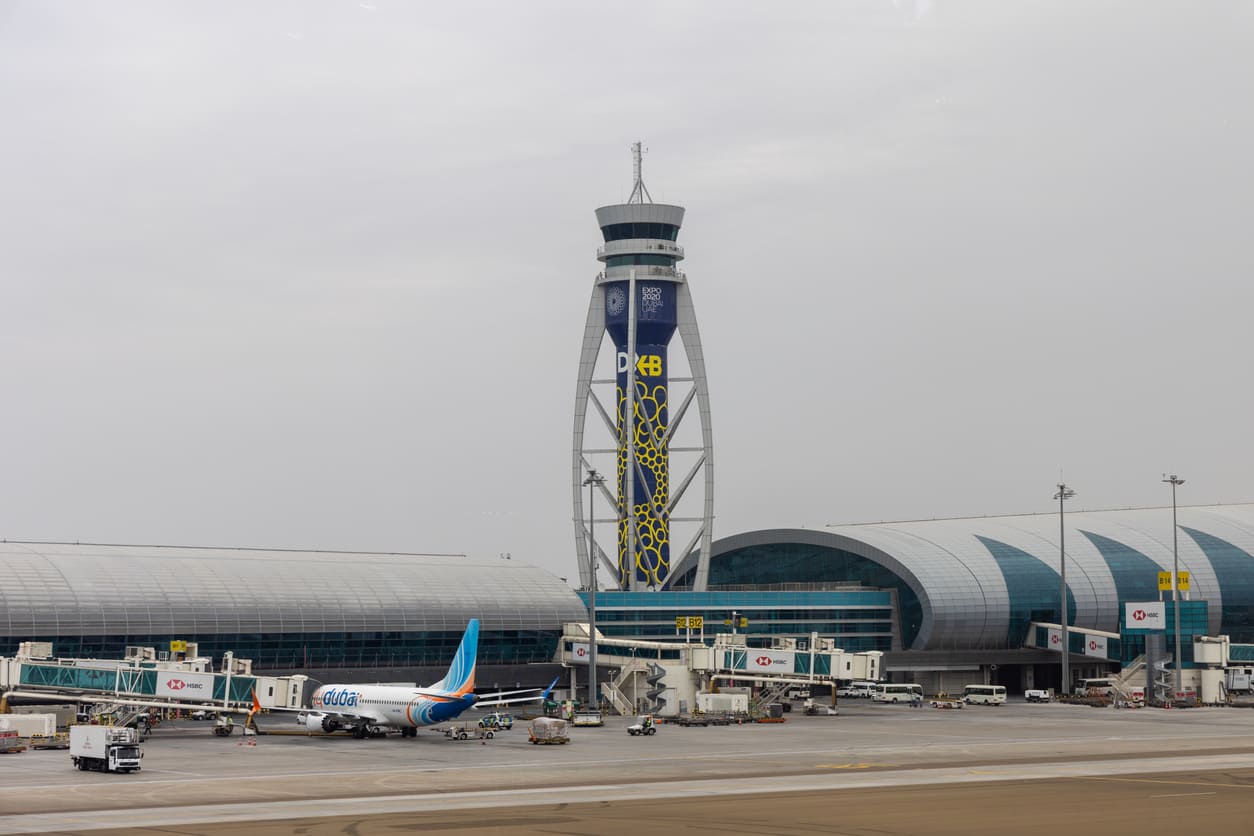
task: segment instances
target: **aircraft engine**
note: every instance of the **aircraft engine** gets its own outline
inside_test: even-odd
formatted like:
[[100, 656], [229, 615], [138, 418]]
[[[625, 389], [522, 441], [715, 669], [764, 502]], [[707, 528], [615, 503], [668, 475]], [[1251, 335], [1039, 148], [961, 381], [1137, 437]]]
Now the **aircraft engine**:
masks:
[[331, 732], [337, 730], [339, 726], [338, 722], [333, 718], [327, 715], [315, 712], [306, 712], [301, 714], [299, 718], [301, 722], [309, 731], [318, 732]]

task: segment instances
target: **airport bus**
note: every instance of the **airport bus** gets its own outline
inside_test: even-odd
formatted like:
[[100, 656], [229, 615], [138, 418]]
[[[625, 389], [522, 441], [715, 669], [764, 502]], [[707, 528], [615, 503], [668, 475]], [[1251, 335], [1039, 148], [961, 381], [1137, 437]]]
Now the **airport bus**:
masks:
[[1116, 690], [1116, 686], [1113, 678], [1107, 677], [1087, 678], [1080, 679], [1074, 689], [1074, 695], [1080, 697], [1113, 696]]
[[1004, 686], [994, 685], [965, 685], [962, 699], [969, 705], [979, 704], [992, 705], [1000, 705], [1006, 703], [1006, 690]]
[[890, 683], [877, 683], [873, 695], [873, 701], [892, 703], [910, 702], [917, 701], [921, 702], [923, 698], [923, 690], [921, 685], [912, 683], [908, 684]]

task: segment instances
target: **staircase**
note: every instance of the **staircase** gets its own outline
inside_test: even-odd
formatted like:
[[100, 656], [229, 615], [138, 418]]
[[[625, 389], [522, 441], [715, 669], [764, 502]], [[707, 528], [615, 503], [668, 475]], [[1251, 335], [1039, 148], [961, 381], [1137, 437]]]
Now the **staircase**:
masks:
[[638, 674], [648, 672], [648, 665], [638, 660], [632, 660], [632, 662], [623, 666], [616, 677], [610, 681], [602, 684], [602, 697], [608, 700], [615, 711], [622, 716], [631, 716], [636, 714], [636, 708], [624, 687]]
[[797, 686], [793, 683], [782, 683], [776, 682], [772, 683], [768, 682], [758, 692], [756, 698], [750, 707], [750, 714], [756, 714], [762, 706], [773, 703], [780, 702], [790, 688]]
[[1169, 704], [1173, 701], [1174, 685], [1174, 676], [1170, 661], [1165, 660], [1154, 663], [1154, 695], [1157, 702], [1164, 705]]
[[[1146, 656], [1142, 654], [1123, 667], [1119, 675], [1112, 678], [1118, 698], [1122, 703], [1135, 703], [1143, 701], [1144, 697], [1145, 666]], [[1141, 693], [1141, 698], [1137, 698], [1137, 693]]]
[[653, 713], [661, 713], [666, 705], [666, 700], [660, 696], [666, 688], [659, 683], [665, 675], [665, 670], [658, 663], [648, 663], [648, 672], [645, 677], [646, 684], [651, 688], [645, 692], [645, 697], [651, 704]]

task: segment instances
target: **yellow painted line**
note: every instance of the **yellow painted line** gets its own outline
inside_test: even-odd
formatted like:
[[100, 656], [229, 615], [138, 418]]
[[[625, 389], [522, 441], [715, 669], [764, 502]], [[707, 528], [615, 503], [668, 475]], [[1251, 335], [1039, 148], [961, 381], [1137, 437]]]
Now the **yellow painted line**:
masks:
[[817, 764], [814, 768], [827, 769], [866, 769], [878, 766], [890, 766], [887, 764], [863, 763], [846, 763], [844, 764]]

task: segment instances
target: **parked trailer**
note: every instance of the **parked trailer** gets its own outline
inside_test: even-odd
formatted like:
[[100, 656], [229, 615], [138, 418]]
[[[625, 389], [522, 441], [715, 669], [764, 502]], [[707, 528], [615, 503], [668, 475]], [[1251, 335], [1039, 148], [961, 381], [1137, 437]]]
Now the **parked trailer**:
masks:
[[538, 717], [529, 726], [529, 739], [532, 744], [564, 744], [570, 741], [567, 721], [556, 718], [546, 717]]
[[70, 749], [69, 736], [67, 733], [55, 733], [51, 735], [34, 734], [30, 738], [30, 749]]
[[0, 753], [6, 754], [11, 753], [19, 753], [26, 751], [26, 746], [21, 743], [21, 739], [15, 730], [9, 729], [7, 730], [0, 730]]
[[20, 737], [29, 738], [35, 735], [52, 735], [56, 733], [57, 723], [57, 715], [53, 713], [33, 713], [31, 714], [8, 714], [0, 718], [0, 729], [16, 731]]
[[72, 763], [80, 770], [127, 773], [140, 770], [142, 756], [135, 728], [85, 725], [75, 725], [70, 727], [70, 750]]

